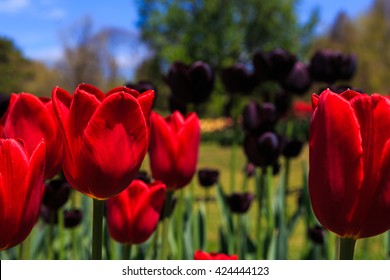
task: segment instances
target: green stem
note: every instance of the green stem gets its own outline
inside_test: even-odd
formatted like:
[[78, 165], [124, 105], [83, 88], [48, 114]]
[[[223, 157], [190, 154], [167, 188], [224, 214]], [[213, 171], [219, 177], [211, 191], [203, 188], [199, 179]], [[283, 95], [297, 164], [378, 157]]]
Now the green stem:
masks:
[[22, 260], [29, 260], [30, 256], [30, 251], [31, 239], [30, 234], [19, 246], [20, 252], [19, 252], [21, 261]]
[[257, 240], [257, 244], [256, 249], [257, 249], [256, 256], [258, 260], [262, 259], [263, 255], [263, 249], [262, 236], [261, 232], [262, 228], [261, 224], [262, 222], [262, 212], [263, 202], [264, 186], [266, 173], [266, 169], [264, 168], [259, 171], [259, 169], [255, 169], [256, 187], [257, 207], [258, 205], [257, 213], [256, 236]]
[[353, 260], [354, 255], [354, 251], [356, 240], [351, 238], [338, 238], [339, 245], [338, 252], [338, 259], [341, 260]]
[[55, 215], [57, 215], [57, 212], [53, 211], [50, 211], [50, 216], [48, 232], [47, 249], [47, 256], [48, 260], [53, 260], [53, 254], [54, 256], [53, 248], [54, 230], [54, 223]]
[[122, 247], [122, 259], [125, 260], [131, 259], [132, 245], [130, 244], [123, 244]]
[[177, 216], [178, 220], [177, 221], [177, 230], [178, 228], [177, 237], [177, 241], [178, 251], [177, 258], [178, 260], [182, 260], [183, 258], [183, 230], [184, 232], [183, 224], [183, 213], [184, 207], [183, 209], [184, 199], [184, 190], [182, 189], [183, 190], [179, 190], [179, 200], [178, 202], [179, 204]]
[[102, 258], [102, 248], [103, 226], [103, 216], [104, 200], [93, 199], [93, 216], [92, 249], [92, 259], [95, 260], [101, 260]]
[[64, 213], [61, 209], [58, 213], [58, 228], [59, 246], [59, 260], [64, 260], [64, 255], [65, 251], [64, 244]]
[[233, 140], [231, 150], [230, 169], [230, 193], [233, 193], [235, 189], [235, 180], [237, 155], [238, 141], [238, 122], [236, 117], [234, 117], [233, 120]]
[[160, 260], [167, 260], [168, 254], [168, 237], [169, 219], [168, 214], [170, 210], [172, 201], [173, 193], [173, 191], [169, 190], [166, 194], [166, 200], [164, 206], [164, 217], [165, 217], [162, 223], [162, 247], [161, 251]]

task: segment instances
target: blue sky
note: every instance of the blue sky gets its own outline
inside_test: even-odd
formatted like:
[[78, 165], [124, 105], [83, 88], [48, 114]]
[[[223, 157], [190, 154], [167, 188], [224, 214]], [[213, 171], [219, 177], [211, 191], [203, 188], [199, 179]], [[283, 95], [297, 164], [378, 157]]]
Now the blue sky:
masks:
[[[136, 36], [137, 32], [136, 24], [137, 20], [136, 0], [109, 0], [105, 1], [91, 0], [0, 0], [0, 36], [11, 38], [19, 49], [29, 58], [52, 63], [61, 57], [63, 45], [61, 37], [73, 24], [88, 16], [92, 21], [94, 29], [98, 30], [103, 27], [115, 27], [124, 28]], [[359, 15], [370, 6], [371, 0], [301, 0], [298, 12], [302, 21], [306, 20], [312, 9], [319, 7], [321, 20], [318, 30], [324, 30], [340, 10], [344, 10], [352, 17]], [[124, 49], [117, 51], [121, 67], [129, 70], [129, 73], [146, 55], [145, 49], [138, 46], [126, 46], [130, 49]]]

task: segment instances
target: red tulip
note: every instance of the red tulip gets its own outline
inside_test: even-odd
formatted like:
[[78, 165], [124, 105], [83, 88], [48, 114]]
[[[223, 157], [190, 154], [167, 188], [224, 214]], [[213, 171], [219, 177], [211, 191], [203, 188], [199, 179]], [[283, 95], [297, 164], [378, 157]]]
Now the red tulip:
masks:
[[313, 94], [313, 104], [314, 110], [310, 128], [310, 157], [309, 190], [312, 206], [317, 218], [326, 228], [342, 237], [357, 239], [377, 235], [390, 229], [390, 179], [389, 175], [390, 165], [390, 100], [377, 94], [365, 95], [350, 90], [338, 95], [326, 89], [320, 96]]
[[221, 253], [208, 253], [203, 251], [197, 250], [196, 250], [194, 254], [194, 260], [238, 260], [238, 256], [236, 255], [228, 255]]
[[151, 117], [151, 138], [149, 152], [152, 175], [154, 179], [164, 182], [168, 188], [175, 189], [182, 188], [190, 182], [196, 170], [200, 138], [200, 125], [198, 117], [195, 113], [191, 113], [184, 117], [177, 111], [165, 119], [156, 113], [152, 112]]
[[7, 138], [19, 138], [23, 140], [26, 146], [27, 150], [31, 155], [43, 138], [47, 147], [46, 156], [45, 179], [53, 178], [60, 170], [63, 146], [61, 133], [58, 128], [53, 109], [52, 103], [50, 99], [39, 98], [29, 93], [23, 93], [19, 94], [12, 94], [8, 110], [2, 119], [2, 137]]
[[53, 90], [53, 105], [64, 137], [63, 172], [68, 182], [77, 190], [93, 198], [100, 199], [106, 199], [116, 195], [127, 188], [137, 173], [146, 154], [149, 141], [149, 115], [154, 97], [154, 91], [147, 91], [141, 95], [137, 91], [124, 87], [117, 87], [105, 94], [91, 85], [83, 84], [78, 86], [73, 96], [64, 90], [58, 87]]
[[160, 214], [165, 198], [166, 185], [156, 182], [149, 185], [140, 180], [134, 180], [129, 187], [118, 195], [107, 200], [107, 219], [109, 232], [112, 238], [120, 243], [133, 244], [138, 244], [147, 240], [155, 230], [159, 220]]
[[0, 232], [0, 251], [15, 246], [24, 241], [31, 231], [38, 218], [44, 185], [44, 173], [45, 145], [42, 141], [33, 152], [31, 156], [21, 142], [13, 139], [0, 139], [0, 226], [2, 229]]

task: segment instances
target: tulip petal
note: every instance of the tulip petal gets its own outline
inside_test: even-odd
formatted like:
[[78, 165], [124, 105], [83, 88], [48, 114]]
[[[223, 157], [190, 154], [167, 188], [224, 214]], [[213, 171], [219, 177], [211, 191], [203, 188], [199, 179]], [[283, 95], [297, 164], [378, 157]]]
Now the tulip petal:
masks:
[[176, 179], [180, 182], [178, 187], [183, 187], [188, 184], [191, 180], [196, 170], [197, 163], [198, 159], [198, 154], [200, 139], [200, 125], [198, 117], [195, 113], [190, 113], [187, 117], [185, 121], [185, 125], [182, 125], [182, 128], [178, 131], [177, 135], [178, 141], [178, 148], [176, 162], [177, 172], [176, 174], [182, 179]]
[[[38, 210], [40, 206], [40, 201], [43, 189], [43, 174], [44, 168], [45, 146], [42, 142], [37, 148], [39, 156], [34, 156], [35, 152], [33, 154], [34, 158], [39, 158], [39, 166], [31, 165], [25, 151], [25, 149], [18, 141], [11, 139], [6, 140], [0, 139], [0, 155], [2, 155], [2, 159], [0, 162], [0, 193], [1, 201], [7, 203], [1, 205], [8, 205], [8, 207], [0, 207], [0, 220], [2, 228], [7, 227], [7, 230], [2, 230], [0, 241], [0, 250], [17, 245], [25, 239], [36, 221], [38, 217]], [[20, 205], [24, 207], [13, 207], [14, 202]], [[27, 174], [39, 174], [39, 179], [35, 176], [26, 175]]]
[[148, 125], [150, 124], [149, 119], [150, 115], [153, 105], [155, 94], [156, 93], [152, 90], [149, 90], [143, 93], [138, 97], [138, 101], [140, 105]]
[[141, 243], [147, 240], [156, 228], [158, 222], [165, 198], [165, 185], [161, 184], [152, 185], [143, 191], [142, 197], [138, 196], [139, 201], [135, 201], [134, 196], [132, 204], [130, 201], [130, 205], [138, 205], [134, 210], [133, 217], [133, 221], [135, 229], [132, 230], [136, 232], [133, 237], [132, 243], [135, 244]]
[[3, 133], [6, 138], [19, 138], [23, 139], [30, 155], [34, 151], [39, 143], [44, 139], [46, 139], [54, 134], [56, 130], [56, 126], [52, 121], [52, 117], [44, 104], [39, 99], [39, 98], [33, 95], [25, 93], [19, 94], [12, 94], [7, 119], [5, 123]]
[[[89, 193], [97, 198], [107, 198], [120, 192], [129, 185], [137, 172], [147, 151], [147, 144], [149, 139], [148, 130], [142, 111], [136, 99], [131, 95], [122, 92], [108, 96], [97, 109], [91, 118], [84, 132], [80, 150], [79, 163], [78, 172], [85, 173], [79, 178], [85, 178], [86, 181], [81, 184], [83, 188], [89, 188]], [[120, 153], [118, 153], [118, 147], [120, 147]]]
[[159, 180], [165, 183], [167, 187], [172, 188], [176, 178], [172, 178], [171, 174], [175, 174], [173, 170], [175, 170], [176, 163], [177, 145], [177, 141], [176, 135], [171, 129], [169, 125], [164, 118], [156, 113], [152, 112], [150, 118], [150, 140], [149, 149], [150, 163], [152, 174], [154, 179]]
[[95, 96], [99, 101], [103, 101], [103, 100], [105, 97], [104, 93], [100, 91], [100, 89], [89, 84], [79, 84], [75, 91], [75, 95], [78, 92], [83, 92], [83, 93]]
[[345, 232], [346, 224], [350, 223], [358, 196], [357, 191], [360, 187], [363, 180], [362, 141], [360, 135], [359, 124], [352, 108], [347, 100], [329, 91], [325, 91], [321, 95], [310, 125], [310, 156], [309, 189], [313, 209], [318, 219], [324, 226], [342, 236], [352, 234], [349, 232]]

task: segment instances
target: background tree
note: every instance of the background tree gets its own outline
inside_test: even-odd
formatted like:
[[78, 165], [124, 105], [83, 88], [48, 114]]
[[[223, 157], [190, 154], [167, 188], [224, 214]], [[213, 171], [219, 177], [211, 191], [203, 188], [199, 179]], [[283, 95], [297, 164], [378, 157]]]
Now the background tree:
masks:
[[[317, 20], [317, 14], [313, 13], [307, 23], [301, 25], [298, 21], [296, 11], [299, 1], [295, 0], [277, 0], [273, 1], [253, 0], [246, 1], [236, 0], [218, 0], [214, 1], [196, 0], [140, 0], [139, 6], [141, 38], [145, 41], [153, 56], [153, 61], [158, 62], [159, 71], [155, 71], [157, 64], [149, 63], [153, 70], [147, 72], [145, 64], [140, 69], [141, 74], [151, 74], [141, 78], [156, 81], [162, 81], [160, 76], [155, 76], [155, 72], [166, 73], [169, 66], [175, 61], [181, 61], [187, 64], [200, 60], [208, 62], [216, 72], [237, 62], [251, 63], [253, 52], [260, 49], [268, 51], [277, 47], [283, 48], [302, 56], [310, 43]], [[222, 87], [216, 82], [216, 92], [221, 91]], [[163, 96], [169, 94], [159, 89], [159, 94]], [[219, 96], [212, 95], [214, 99], [221, 99]], [[164, 86], [156, 83], [159, 88]], [[223, 102], [219, 100], [215, 104]]]
[[8, 94], [25, 90], [23, 86], [29, 80], [33, 79], [34, 75], [30, 67], [31, 63], [28, 59], [24, 57], [20, 50], [19, 51], [12, 41], [6, 38], [0, 38], [0, 92]]

